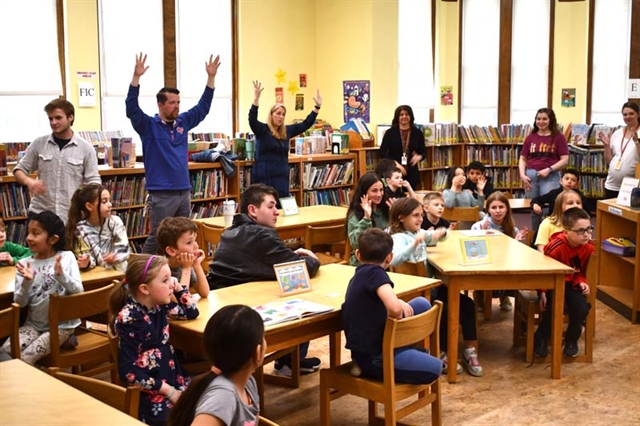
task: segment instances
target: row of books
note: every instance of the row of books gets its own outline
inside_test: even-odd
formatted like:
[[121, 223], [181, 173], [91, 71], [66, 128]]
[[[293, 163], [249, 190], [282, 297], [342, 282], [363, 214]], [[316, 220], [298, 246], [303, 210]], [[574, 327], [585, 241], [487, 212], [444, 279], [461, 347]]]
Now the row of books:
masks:
[[370, 172], [375, 170], [375, 166], [379, 158], [379, 154], [378, 151], [370, 150], [366, 151], [365, 152], [365, 158], [366, 172]]
[[459, 126], [459, 136], [463, 143], [480, 143], [484, 144], [493, 143], [501, 143], [505, 142], [504, 138], [494, 126], [482, 126], [473, 125], [469, 126]]
[[459, 126], [455, 123], [429, 123], [425, 124], [415, 124], [423, 133], [425, 140], [425, 144], [451, 144], [460, 143], [458, 129]]
[[216, 142], [220, 140], [226, 140], [229, 138], [223, 133], [201, 133], [191, 132], [188, 136], [188, 142], [202, 141], [205, 142]]
[[604, 153], [604, 149], [586, 149], [571, 145], [570, 146], [570, 153], [567, 167], [576, 169], [580, 172], [587, 173], [600, 173], [604, 174], [607, 173], [608, 164], [605, 159]]
[[519, 154], [519, 150], [514, 150], [510, 147], [496, 146], [484, 146], [470, 145], [466, 147], [466, 155], [467, 163], [474, 161], [478, 161], [486, 165], [497, 166], [515, 166], [518, 164]]
[[2, 209], [2, 216], [6, 218], [11, 217], [15, 217], [26, 216], [30, 202], [30, 193], [27, 187], [16, 183], [11, 183], [0, 186], [0, 201]]
[[605, 191], [604, 184], [606, 179], [604, 176], [590, 175], [581, 175], [580, 178], [580, 189], [584, 195], [584, 196], [589, 197], [601, 198], [605, 196]]
[[500, 133], [504, 142], [507, 143], [523, 143], [525, 138], [531, 133], [532, 129], [532, 124], [501, 124], [500, 127]]
[[336, 206], [345, 205], [349, 205], [350, 201], [350, 188], [336, 188], [332, 189], [313, 191], [303, 191], [302, 204], [303, 206], [322, 205], [332, 205]]
[[7, 221], [5, 223], [6, 241], [10, 241], [19, 244], [23, 244], [26, 242], [27, 230], [27, 221]]
[[197, 219], [221, 216], [223, 215], [223, 201], [192, 204], [191, 208], [190, 219]]
[[343, 163], [336, 163], [321, 165], [314, 165], [311, 163], [305, 163], [303, 167], [303, 189], [310, 189], [338, 185], [345, 185], [353, 183], [353, 177], [354, 161], [348, 161]]
[[597, 123], [591, 124], [572, 123], [567, 127], [567, 132], [570, 136], [566, 138], [571, 145], [598, 145], [603, 146], [602, 135], [610, 137], [613, 132], [619, 128], [619, 126], [611, 126]]
[[428, 168], [451, 167], [454, 165], [454, 156], [453, 147], [449, 146], [444, 146], [436, 148], [432, 152], [431, 165], [428, 160], [429, 155], [419, 163], [419, 168], [424, 169]]
[[[3, 142], [0, 148], [0, 163], [3, 163], [2, 157], [4, 157], [4, 161], [7, 162], [18, 162], [18, 153], [26, 151], [27, 147], [29, 146], [30, 142]], [[7, 164], [5, 163], [5, 168]], [[1, 172], [0, 175], [3, 175]]]
[[112, 207], [118, 208], [144, 205], [146, 200], [146, 178], [142, 176], [125, 177], [122, 178], [109, 179], [103, 180], [103, 185], [111, 194]]
[[199, 199], [217, 197], [222, 197], [226, 196], [228, 188], [228, 180], [221, 169], [212, 169], [210, 170], [200, 170], [190, 175], [191, 185], [191, 195], [192, 199]]
[[146, 208], [137, 208], [139, 209], [124, 210], [120, 210], [116, 212], [123, 222], [126, 228], [129, 239], [146, 236], [150, 230], [149, 218]]
[[90, 142], [94, 145], [110, 145], [112, 138], [120, 138], [124, 137], [123, 131], [117, 130], [119, 131], [78, 131], [77, 134], [83, 139]]

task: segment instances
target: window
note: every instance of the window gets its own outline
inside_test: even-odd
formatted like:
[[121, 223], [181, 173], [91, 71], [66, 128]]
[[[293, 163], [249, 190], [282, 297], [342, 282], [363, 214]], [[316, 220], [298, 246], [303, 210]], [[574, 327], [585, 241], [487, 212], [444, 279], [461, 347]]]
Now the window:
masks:
[[[51, 132], [44, 110], [45, 104], [62, 95], [62, 83], [58, 53], [57, 14], [55, 0], [2, 0], [0, 4], [0, 38], [4, 41], [0, 45], [0, 57], [5, 58], [4, 63], [0, 68], [0, 142], [26, 142]], [[25, 21], [24, 17], [28, 17], [28, 25]]]
[[477, 1], [469, 0], [463, 2], [462, 53], [461, 115], [460, 120], [461, 124], [497, 125], [499, 58], [500, 15], [500, 0], [487, 0]]
[[548, 102], [549, 44], [550, 24], [550, 0], [513, 0], [512, 45], [510, 116], [510, 122], [520, 124], [533, 123], [537, 110], [547, 106]]
[[155, 95], [164, 85], [163, 21], [162, 14], [162, 0], [111, 1], [107, 0], [100, 0], [99, 11], [101, 63], [102, 117], [102, 130], [107, 131], [121, 130], [128, 137], [132, 137], [136, 144], [136, 154], [142, 154], [142, 146], [139, 138], [126, 115], [125, 101], [133, 73], [136, 54], [142, 52], [147, 55], [146, 64], [149, 68], [140, 80], [140, 90], [139, 105], [146, 114], [152, 116], [158, 111]]
[[232, 0], [203, 1], [199, 0], [176, 0], [176, 33], [177, 75], [178, 87], [181, 92], [181, 110], [187, 110], [197, 103], [203, 92], [207, 77], [204, 62], [211, 56], [220, 55], [221, 64], [216, 75], [214, 97], [211, 109], [208, 115], [193, 131], [200, 132], [222, 132], [233, 138], [232, 117], [233, 112], [232, 87], [233, 78], [232, 67]]
[[414, 112], [415, 122], [420, 124], [429, 122], [429, 110], [434, 107], [434, 89], [432, 44], [431, 11], [431, 1], [399, 0], [398, 5], [398, 105], [406, 104], [411, 106]]
[[592, 96], [592, 109], [590, 122], [615, 125], [622, 123], [621, 108], [623, 103], [627, 101], [627, 81], [629, 77], [629, 65], [631, 30], [631, 0], [595, 0], [595, 13], [593, 43], [593, 67], [591, 92]]

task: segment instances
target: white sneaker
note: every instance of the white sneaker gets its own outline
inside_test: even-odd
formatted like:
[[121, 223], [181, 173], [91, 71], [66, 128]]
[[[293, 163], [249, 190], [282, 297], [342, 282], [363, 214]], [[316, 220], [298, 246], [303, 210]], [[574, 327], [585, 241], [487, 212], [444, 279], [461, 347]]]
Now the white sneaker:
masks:
[[285, 377], [292, 377], [292, 372], [290, 367], [286, 365], [281, 365], [279, 368], [275, 367], [274, 368], [272, 372], [273, 375]]
[[[447, 352], [441, 352], [439, 357], [443, 364], [442, 373], [443, 374], [448, 374], [448, 357], [446, 353]], [[463, 370], [463, 367], [458, 363], [456, 363], [456, 368], [457, 374], [461, 374]]]
[[480, 377], [484, 375], [483, 369], [479, 363], [477, 354], [475, 348], [466, 348], [463, 352], [463, 363], [465, 368], [469, 374], [476, 377]]

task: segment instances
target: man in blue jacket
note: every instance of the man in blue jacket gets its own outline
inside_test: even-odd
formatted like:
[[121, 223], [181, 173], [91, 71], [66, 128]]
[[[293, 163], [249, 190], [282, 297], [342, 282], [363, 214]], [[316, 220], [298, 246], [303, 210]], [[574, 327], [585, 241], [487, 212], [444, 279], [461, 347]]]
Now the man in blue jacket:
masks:
[[178, 216], [189, 217], [191, 185], [188, 168], [188, 133], [202, 121], [209, 112], [214, 94], [215, 78], [220, 63], [218, 55], [214, 60], [212, 55], [206, 64], [207, 82], [204, 92], [197, 105], [186, 112], [180, 113], [180, 93], [177, 88], [164, 87], [157, 93], [158, 113], [153, 117], [146, 115], [139, 106], [139, 80], [149, 67], [145, 65], [147, 55], [141, 53], [137, 56], [133, 76], [126, 99], [126, 113], [134, 129], [140, 136], [142, 142], [146, 182], [146, 188], [148, 192], [148, 212], [151, 229], [143, 247], [143, 253], [157, 254], [158, 248], [156, 237], [157, 228], [164, 218]]

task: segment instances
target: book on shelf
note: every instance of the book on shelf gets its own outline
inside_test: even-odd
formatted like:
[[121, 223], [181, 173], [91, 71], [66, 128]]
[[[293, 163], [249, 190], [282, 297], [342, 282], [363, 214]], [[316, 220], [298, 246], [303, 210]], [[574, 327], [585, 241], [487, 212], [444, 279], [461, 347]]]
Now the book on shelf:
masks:
[[281, 300], [267, 303], [263, 305], [254, 308], [260, 315], [263, 320], [265, 326], [268, 326], [288, 321], [291, 321], [333, 311], [333, 307], [320, 304], [300, 299], [292, 299], [290, 300]]
[[569, 143], [575, 145], [583, 145], [587, 144], [588, 137], [589, 131], [589, 125], [587, 124], [571, 123], [571, 135]]
[[6, 147], [4, 144], [0, 145], [0, 176], [5, 176], [8, 174], [7, 163], [7, 151]]

